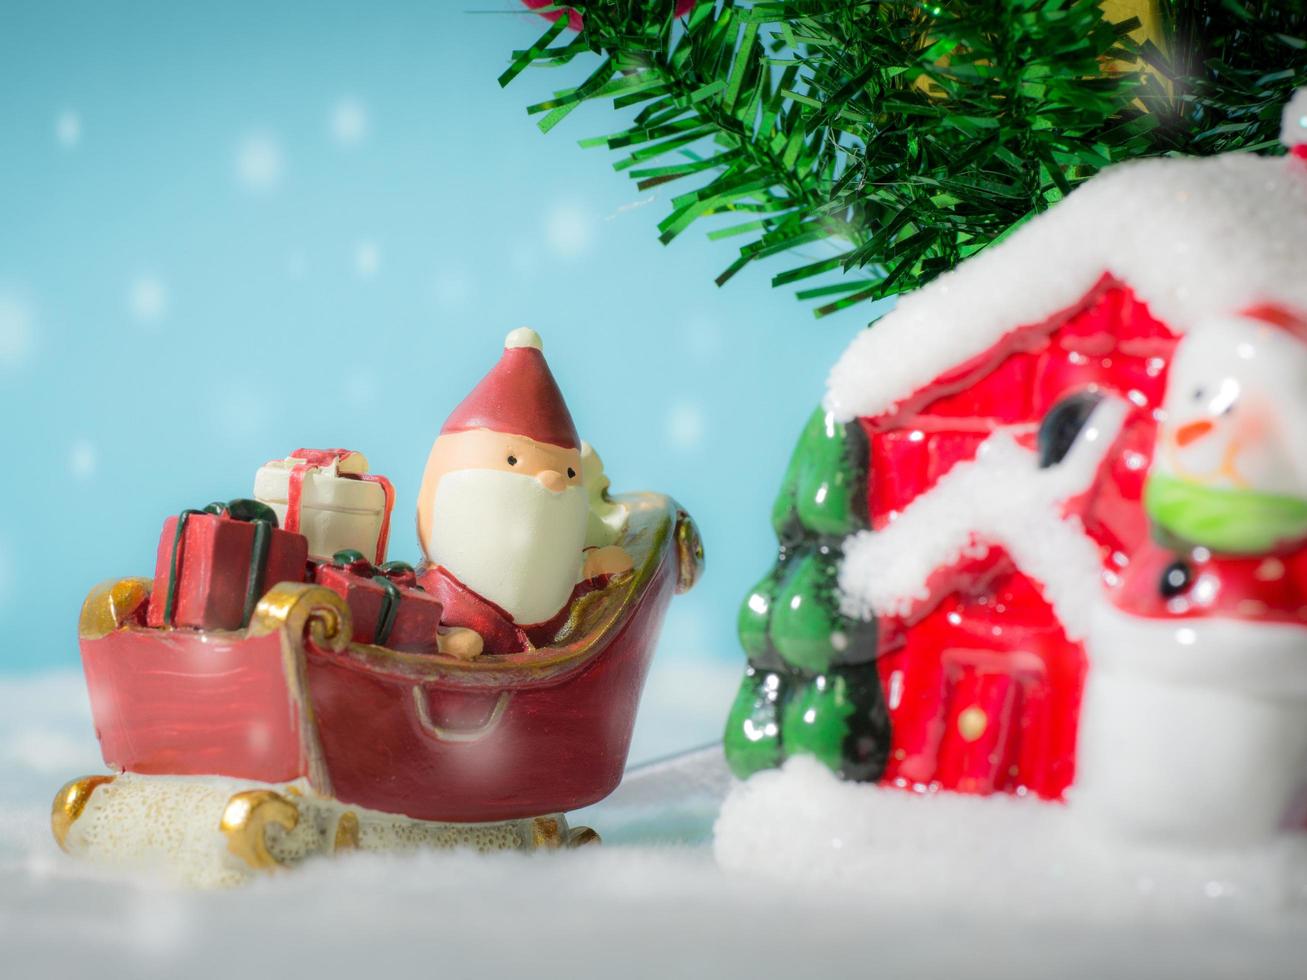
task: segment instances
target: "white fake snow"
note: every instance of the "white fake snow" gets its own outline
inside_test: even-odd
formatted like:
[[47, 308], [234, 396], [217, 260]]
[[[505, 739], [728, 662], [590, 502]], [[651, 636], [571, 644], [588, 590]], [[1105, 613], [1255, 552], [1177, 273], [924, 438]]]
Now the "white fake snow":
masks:
[[960, 916], [1024, 922], [1029, 928], [1059, 921], [1127, 927], [1147, 920], [1198, 923], [1225, 916], [1285, 926], [1307, 942], [1307, 838], [1301, 835], [1256, 848], [1201, 851], [1104, 839], [1077, 817], [1074, 807], [1003, 795], [982, 798], [951, 794], [919, 795], [896, 789], [841, 782], [815, 760], [799, 756], [777, 771], [765, 772], [731, 788], [715, 827], [715, 855], [724, 870], [756, 874], [797, 887], [824, 887], [862, 896], [869, 923], [894, 906], [946, 918]]
[[839, 578], [844, 610], [849, 615], [868, 619], [872, 614], [905, 616], [928, 597], [927, 578], [937, 569], [951, 567], [964, 558], [984, 557], [992, 544], [1004, 547], [1020, 569], [1037, 581], [1070, 638], [1082, 639], [1087, 635], [1092, 601], [1098, 594], [1102, 568], [1097, 548], [1077, 519], [1061, 517], [1061, 502], [1089, 488], [1125, 417], [1125, 404], [1112, 399], [1100, 404], [1061, 463], [1039, 470], [1036, 454], [1020, 446], [1009, 431], [1000, 431], [982, 443], [974, 460], [956, 464], [931, 490], [912, 501], [897, 518], [880, 531], [864, 531], [847, 539]]
[[[100, 770], [78, 673], [0, 681], [0, 937], [5, 977], [230, 978], [234, 971], [325, 978], [381, 975], [460, 977], [782, 978], [855, 976], [1004, 978], [1203, 977], [1300, 977], [1307, 915], [1280, 902], [1299, 853], [1206, 858], [1160, 854], [1132, 857], [1089, 846], [1056, 809], [1018, 800], [916, 799], [900, 793], [845, 785], [804, 761], [733, 787], [717, 748], [641, 768], [606, 802], [576, 816], [605, 834], [603, 847], [560, 855], [357, 855], [316, 863], [233, 892], [180, 891], [147, 878], [108, 875], [59, 853], [47, 830], [49, 799], [66, 777]], [[709, 846], [711, 823], [729, 790], [715, 850]], [[35, 749], [51, 739], [57, 751]]]
[[1079, 301], [1106, 272], [1127, 283], [1157, 318], [1181, 333], [1206, 318], [1267, 301], [1307, 311], [1307, 276], [1302, 273], [1307, 247], [1307, 165], [1295, 159], [1229, 154], [1210, 158], [1160, 159], [1129, 162], [1104, 171], [998, 246], [989, 249], [902, 300], [893, 311], [855, 339], [831, 371], [825, 405], [842, 421], [883, 413], [954, 366], [987, 350], [1014, 328], [1040, 322]]

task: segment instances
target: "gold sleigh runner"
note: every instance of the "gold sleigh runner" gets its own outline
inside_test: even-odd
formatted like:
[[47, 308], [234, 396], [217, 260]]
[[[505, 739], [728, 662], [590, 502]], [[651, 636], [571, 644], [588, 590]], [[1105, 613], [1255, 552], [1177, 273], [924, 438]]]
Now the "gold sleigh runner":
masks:
[[218, 777], [160, 777], [129, 774], [84, 777], [69, 783], [57, 794], [52, 811], [52, 831], [64, 851], [122, 867], [163, 866], [189, 884], [204, 887], [237, 885], [256, 873], [294, 866], [310, 857], [352, 851], [396, 852], [464, 848], [482, 852], [571, 848], [599, 842], [599, 834], [586, 827], [570, 827], [564, 814], [486, 824], [443, 824], [365, 810], [317, 797], [302, 783], [235, 789], [242, 782]]

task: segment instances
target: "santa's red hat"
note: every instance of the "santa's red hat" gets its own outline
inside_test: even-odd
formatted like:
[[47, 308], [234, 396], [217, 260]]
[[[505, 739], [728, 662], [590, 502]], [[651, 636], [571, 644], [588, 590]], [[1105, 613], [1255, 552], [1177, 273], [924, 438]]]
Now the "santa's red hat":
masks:
[[522, 327], [508, 333], [500, 360], [453, 412], [442, 427], [441, 435], [477, 429], [525, 436], [535, 441], [571, 449], [580, 449], [580, 441], [572, 418], [559, 388], [543, 356], [541, 339], [533, 329]]

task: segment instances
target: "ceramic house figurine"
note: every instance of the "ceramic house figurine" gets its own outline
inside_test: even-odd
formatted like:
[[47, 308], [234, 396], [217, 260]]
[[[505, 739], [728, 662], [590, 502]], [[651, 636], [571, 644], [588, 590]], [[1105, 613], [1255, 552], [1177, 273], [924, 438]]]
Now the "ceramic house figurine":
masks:
[[[72, 780], [53, 801], [52, 830], [64, 850], [114, 867], [160, 867], [194, 885], [228, 884], [320, 854], [352, 850], [468, 847], [485, 850], [574, 846], [599, 839], [589, 828], [569, 827], [565, 813], [606, 797], [621, 779], [640, 691], [670, 596], [694, 586], [704, 559], [694, 523], [672, 500], [653, 493], [608, 496], [601, 466], [583, 464], [581, 444], [533, 331], [515, 331], [495, 369], [452, 416], [436, 443], [419, 517], [428, 565], [420, 569], [384, 559], [388, 486], [348, 450], [301, 451], [264, 469], [259, 486], [273, 504], [238, 500], [171, 519], [160, 542], [161, 580], [123, 579], [94, 588], [81, 610], [80, 645], [97, 733], [110, 773]], [[196, 619], [155, 611], [176, 594], [205, 614]], [[609, 541], [590, 543], [591, 504], [597, 500]], [[476, 539], [445, 522], [465, 522], [485, 534], [481, 556]], [[342, 501], [368, 493], [364, 522]], [[605, 485], [592, 495], [585, 481], [596, 472]], [[515, 536], [489, 534], [499, 524], [516, 528]], [[344, 541], [361, 547], [322, 553]]]
[[[831, 373], [827, 397], [778, 503], [779, 524], [780, 572], [749, 596], [739, 622], [750, 665], [726, 733], [727, 756], [740, 776], [798, 754], [815, 755], [843, 775], [922, 791], [1005, 792], [1104, 807], [1144, 826], [1181, 826], [1194, 821], [1235, 836], [1289, 822], [1307, 762], [1307, 621], [1303, 621], [1304, 464], [1307, 440], [1301, 323], [1307, 312], [1307, 165], [1299, 158], [1230, 154], [1208, 158], [1139, 160], [1104, 171], [1007, 238], [910, 296], [853, 342]], [[837, 698], [825, 736], [815, 742], [790, 700], [836, 670], [850, 691], [859, 668], [863, 701]], [[797, 590], [792, 572], [805, 548], [838, 561], [823, 586]], [[787, 588], [809, 610], [804, 633], [777, 597]], [[1080, 719], [1087, 677], [1097, 709]], [[1117, 588], [1109, 613], [1100, 614], [1107, 583]], [[1284, 125], [1304, 140], [1300, 110]]]

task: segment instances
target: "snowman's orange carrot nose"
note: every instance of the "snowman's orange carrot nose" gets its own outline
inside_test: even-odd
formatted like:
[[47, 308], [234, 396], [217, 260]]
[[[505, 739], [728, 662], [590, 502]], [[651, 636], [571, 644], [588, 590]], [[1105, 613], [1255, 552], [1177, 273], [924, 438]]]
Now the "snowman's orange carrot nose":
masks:
[[1175, 433], [1175, 443], [1182, 448], [1211, 432], [1215, 425], [1209, 420], [1197, 420], [1180, 426]]

